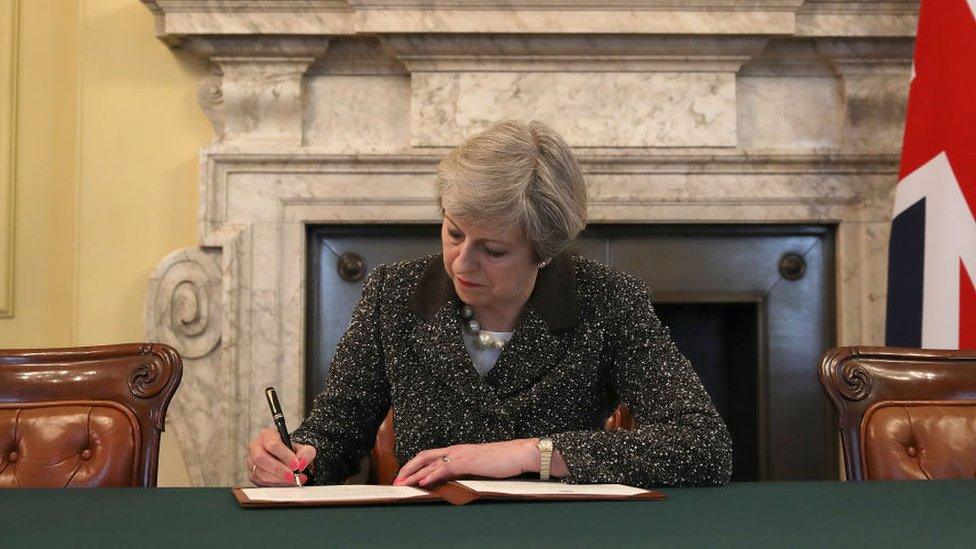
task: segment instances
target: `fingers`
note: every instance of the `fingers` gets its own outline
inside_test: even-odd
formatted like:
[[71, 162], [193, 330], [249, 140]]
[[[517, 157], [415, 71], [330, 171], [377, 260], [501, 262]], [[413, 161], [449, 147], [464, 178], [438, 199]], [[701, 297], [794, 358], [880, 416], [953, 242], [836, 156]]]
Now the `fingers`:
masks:
[[423, 487], [435, 485], [441, 482], [455, 478], [464, 474], [461, 470], [462, 466], [457, 462], [452, 460], [452, 461], [444, 464], [438, 467], [434, 467], [432, 471], [424, 477], [419, 480], [419, 485]]
[[317, 452], [313, 446], [301, 444], [295, 444], [295, 452], [299, 460], [299, 466], [295, 469], [301, 471], [305, 471], [307, 466], [313, 462]]
[[439, 459], [447, 454], [448, 448], [437, 448], [439, 449], [424, 450], [419, 453], [402, 467], [397, 475], [397, 479], [403, 480], [409, 477], [426, 466], [433, 461]]
[[252, 457], [253, 463], [257, 465], [258, 469], [280, 481], [287, 483], [293, 483], [294, 474], [292, 470], [276, 459], [268, 454], [262, 454]]
[[248, 468], [249, 472], [249, 480], [254, 484], [258, 486], [285, 486], [286, 484], [283, 479], [273, 476], [264, 470], [251, 464]]
[[[250, 482], [256, 486], [267, 487], [271, 486], [276, 487], [293, 487], [295, 486], [294, 482], [286, 482], [271, 476], [259, 469], [258, 470], [258, 474], [249, 476]], [[306, 474], [298, 474], [303, 487], [307, 484], [308, 478]]]
[[[288, 467], [290, 471], [298, 470], [299, 460], [295, 453], [284, 444], [276, 430], [264, 429], [258, 436], [258, 440], [260, 441], [266, 452], [274, 456], [280, 462]], [[257, 462], [259, 466], [263, 465], [259, 462]]]
[[[276, 430], [265, 429], [249, 444], [249, 456], [246, 461], [250, 480], [255, 484], [265, 486], [288, 485], [294, 484], [294, 473], [300, 461], [281, 441]], [[314, 457], [314, 447], [309, 454]], [[296, 465], [292, 469], [289, 465]], [[306, 455], [310, 452], [305, 449]]]
[[411, 475], [400, 479], [397, 483], [399, 485], [418, 485], [422, 479], [424, 479], [438, 469], [445, 468], [449, 465], [449, 462], [444, 462], [440, 459], [436, 459]]
[[[246, 459], [246, 464], [249, 474], [249, 481], [258, 486], [294, 486], [294, 480], [293, 473], [289, 472], [284, 476], [280, 477], [263, 469], [259, 466], [255, 467], [255, 465], [250, 459]], [[299, 477], [303, 485], [307, 483], [308, 477], [304, 474], [300, 474]]]

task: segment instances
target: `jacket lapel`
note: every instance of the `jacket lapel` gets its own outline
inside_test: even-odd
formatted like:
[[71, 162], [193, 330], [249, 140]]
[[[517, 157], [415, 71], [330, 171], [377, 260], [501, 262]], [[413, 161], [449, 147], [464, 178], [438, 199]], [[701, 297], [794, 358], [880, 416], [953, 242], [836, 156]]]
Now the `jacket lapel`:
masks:
[[456, 391], [468, 405], [492, 406], [496, 403], [488, 393], [468, 354], [463, 342], [456, 303], [447, 300], [429, 319], [418, 321], [413, 330], [413, 345], [421, 363], [429, 367], [432, 376]]
[[486, 381], [501, 399], [521, 393], [533, 385], [560, 361], [566, 350], [562, 336], [578, 322], [577, 291], [572, 260], [568, 255], [562, 254], [555, 257], [546, 268], [539, 271], [535, 286], [517, 323], [511, 340], [507, 343], [494, 367], [486, 376]]
[[565, 350], [560, 337], [550, 331], [544, 320], [532, 306], [528, 304], [523, 311], [512, 337], [503, 349], [495, 365], [485, 376], [485, 382], [494, 389], [499, 398], [503, 399], [520, 393], [532, 386], [554, 365], [558, 362]]
[[413, 333], [417, 353], [431, 368], [433, 373], [472, 402], [480, 402], [490, 406], [500, 404], [499, 399], [522, 392], [537, 381], [552, 366], [557, 363], [565, 351], [561, 335], [575, 325], [578, 319], [576, 286], [571, 257], [564, 254], [555, 257], [545, 269], [540, 270], [535, 287], [516, 324], [512, 338], [505, 346], [496, 364], [482, 380], [476, 371], [464, 346], [459, 319], [459, 301], [452, 282], [444, 270], [442, 255], [432, 256], [407, 306], [421, 318]]

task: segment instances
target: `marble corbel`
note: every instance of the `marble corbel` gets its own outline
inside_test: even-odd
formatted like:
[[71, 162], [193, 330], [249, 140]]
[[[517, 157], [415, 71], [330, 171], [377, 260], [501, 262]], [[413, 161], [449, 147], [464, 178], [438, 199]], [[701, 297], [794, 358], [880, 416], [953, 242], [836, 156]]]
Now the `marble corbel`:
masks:
[[222, 369], [221, 344], [224, 330], [222, 312], [224, 307], [220, 249], [185, 248], [169, 254], [156, 267], [149, 281], [145, 319], [147, 341], [167, 343], [178, 351], [184, 363], [184, 376], [168, 411], [167, 423], [175, 437], [186, 462], [192, 485], [228, 485], [231, 481], [225, 461], [232, 454], [226, 429], [233, 385], [229, 374]]
[[303, 79], [309, 66], [324, 55], [329, 43], [325, 37], [285, 38], [271, 41], [266, 38], [195, 37], [184, 40], [180, 47], [193, 54], [209, 59], [213, 64], [213, 73], [201, 83], [199, 94], [201, 106], [213, 124], [215, 143], [232, 144], [266, 144], [270, 146], [296, 147], [304, 145], [303, 125], [305, 104]]
[[853, 38], [821, 39], [817, 41], [817, 49], [828, 61], [842, 80], [845, 105], [843, 137], [843, 149], [856, 153], [897, 153], [902, 146], [902, 130], [910, 82], [914, 39], [900, 38], [873, 39]]

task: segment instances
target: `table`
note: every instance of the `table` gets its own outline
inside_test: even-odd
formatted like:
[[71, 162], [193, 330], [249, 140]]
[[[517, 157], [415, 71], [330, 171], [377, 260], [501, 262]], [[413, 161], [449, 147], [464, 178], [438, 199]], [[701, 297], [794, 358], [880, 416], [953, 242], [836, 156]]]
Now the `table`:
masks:
[[227, 488], [0, 490], [0, 547], [11, 549], [17, 547], [265, 547], [269, 548], [330, 547], [591, 547], [601, 548], [662, 546], [677, 547], [976, 547], [976, 480], [855, 483], [827, 482], [743, 483], [721, 488], [668, 489], [668, 501], [512, 503], [508, 502], [477, 502], [460, 508], [444, 504], [418, 504], [379, 507], [240, 509]]

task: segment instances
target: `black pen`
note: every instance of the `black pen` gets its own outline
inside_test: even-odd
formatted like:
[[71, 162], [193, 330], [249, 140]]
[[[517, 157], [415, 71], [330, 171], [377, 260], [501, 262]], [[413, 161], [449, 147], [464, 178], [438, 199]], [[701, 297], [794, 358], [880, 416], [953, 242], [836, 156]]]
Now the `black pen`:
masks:
[[[290, 450], [295, 451], [291, 441], [289, 433], [286, 425], [284, 416], [281, 410], [280, 404], [275, 391], [273, 387], [266, 387], [265, 393], [272, 415], [280, 437], [283, 442]], [[294, 471], [294, 482], [298, 487], [302, 487], [300, 476], [300, 471]]]

